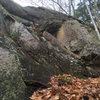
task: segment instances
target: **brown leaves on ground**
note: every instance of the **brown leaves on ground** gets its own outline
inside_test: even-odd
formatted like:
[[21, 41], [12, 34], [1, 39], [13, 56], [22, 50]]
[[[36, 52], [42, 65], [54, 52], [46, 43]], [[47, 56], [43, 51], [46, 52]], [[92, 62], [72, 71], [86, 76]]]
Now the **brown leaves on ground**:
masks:
[[50, 88], [42, 90], [37, 90], [39, 91], [34, 92], [31, 98], [31, 100], [100, 100], [100, 77], [96, 78], [91, 78], [84, 80], [86, 79], [81, 79], [74, 77], [70, 75], [65, 74], [63, 75], [55, 76], [51, 77], [51, 83], [50, 81], [51, 86]]

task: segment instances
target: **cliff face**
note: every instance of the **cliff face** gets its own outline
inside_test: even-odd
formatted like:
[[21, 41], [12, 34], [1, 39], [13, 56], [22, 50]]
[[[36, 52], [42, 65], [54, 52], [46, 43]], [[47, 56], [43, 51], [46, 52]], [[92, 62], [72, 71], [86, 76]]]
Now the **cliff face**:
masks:
[[[22, 97], [19, 96], [19, 93], [22, 93], [26, 87], [25, 84], [29, 87], [33, 87], [37, 84], [40, 86], [48, 87], [48, 82], [51, 76], [54, 75], [58, 75], [63, 73], [67, 73], [75, 76], [83, 78], [92, 77], [96, 77], [100, 75], [100, 66], [99, 68], [100, 62], [99, 63], [100, 57], [100, 43], [97, 38], [95, 32], [91, 27], [81, 23], [78, 21], [61, 13], [60, 13], [43, 8], [27, 7], [21, 10], [22, 13], [24, 9], [24, 13], [28, 16], [27, 17], [19, 15], [20, 14], [17, 9], [17, 16], [13, 16], [16, 15], [13, 11], [9, 11], [10, 7], [8, 11], [10, 12], [9, 14], [6, 10], [7, 13], [1, 13], [0, 11], [0, 33], [1, 31], [0, 38], [0, 49], [1, 51], [0, 58], [1, 69], [0, 75], [2, 83], [0, 86], [2, 86], [2, 92], [0, 89], [1, 95], [2, 93], [1, 98], [5, 98], [7, 97], [4, 97], [5, 93], [8, 94], [8, 98], [14, 99], [12, 100], [21, 100]], [[12, 52], [16, 54], [19, 60], [20, 61], [16, 62], [16, 58], [12, 53]], [[16, 91], [16, 86], [19, 90], [17, 94], [12, 90]], [[22, 76], [19, 74], [21, 69], [23, 75]], [[11, 94], [8, 93], [8, 90], [11, 90], [12, 92]], [[36, 16], [40, 19], [37, 20], [37, 18], [32, 16]], [[7, 93], [6, 92], [6, 88], [4, 87], [8, 87]], [[5, 8], [8, 9], [6, 5], [6, 7], [2, 4]], [[1, 0], [2, 2], [3, 3], [4, 1], [5, 0]], [[22, 8], [17, 5], [20, 9], [19, 10]], [[16, 4], [12, 5], [16, 6]], [[3, 68], [6, 70], [2, 70]], [[9, 88], [8, 86], [7, 84], [9, 84]], [[12, 89], [13, 86], [14, 89]], [[62, 18], [60, 17], [63, 16]], [[6, 36], [5, 34], [6, 31]], [[15, 96], [17, 95], [18, 97]]]

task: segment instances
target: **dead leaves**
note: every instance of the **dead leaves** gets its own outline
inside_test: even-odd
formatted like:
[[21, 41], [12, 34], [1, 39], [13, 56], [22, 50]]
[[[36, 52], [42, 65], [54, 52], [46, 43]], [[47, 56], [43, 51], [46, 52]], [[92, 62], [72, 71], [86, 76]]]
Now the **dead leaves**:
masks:
[[63, 75], [55, 76], [51, 77], [51, 83], [50, 81], [51, 86], [50, 88], [42, 90], [37, 90], [39, 91], [34, 92], [31, 98], [31, 100], [99, 100], [100, 98], [100, 77], [96, 78], [91, 78], [84, 80], [86, 79], [81, 79], [74, 77], [70, 75], [65, 74]]

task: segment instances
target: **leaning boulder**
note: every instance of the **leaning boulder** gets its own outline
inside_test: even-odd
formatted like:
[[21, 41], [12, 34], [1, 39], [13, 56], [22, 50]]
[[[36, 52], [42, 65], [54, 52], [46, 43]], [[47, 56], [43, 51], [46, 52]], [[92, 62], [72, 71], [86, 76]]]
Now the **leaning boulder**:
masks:
[[61, 27], [59, 30], [59, 32], [57, 34], [57, 39], [62, 42], [65, 43], [65, 44], [68, 48], [69, 49], [73, 52], [77, 54], [79, 54], [87, 44], [88, 45], [95, 43], [93, 42], [99, 42], [99, 40], [98, 40], [95, 32], [92, 28], [80, 23], [76, 20], [67, 20], [69, 21], [65, 21], [65, 22]]

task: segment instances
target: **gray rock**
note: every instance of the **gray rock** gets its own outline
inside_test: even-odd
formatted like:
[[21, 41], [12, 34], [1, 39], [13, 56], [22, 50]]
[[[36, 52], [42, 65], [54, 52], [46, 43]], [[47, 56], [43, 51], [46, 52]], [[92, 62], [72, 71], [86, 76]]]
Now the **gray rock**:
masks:
[[7, 50], [0, 47], [0, 100], [26, 100], [25, 97], [25, 89], [26, 87], [22, 79], [21, 72], [19, 69], [20, 64], [18, 59], [17, 59], [16, 55], [12, 54]]

